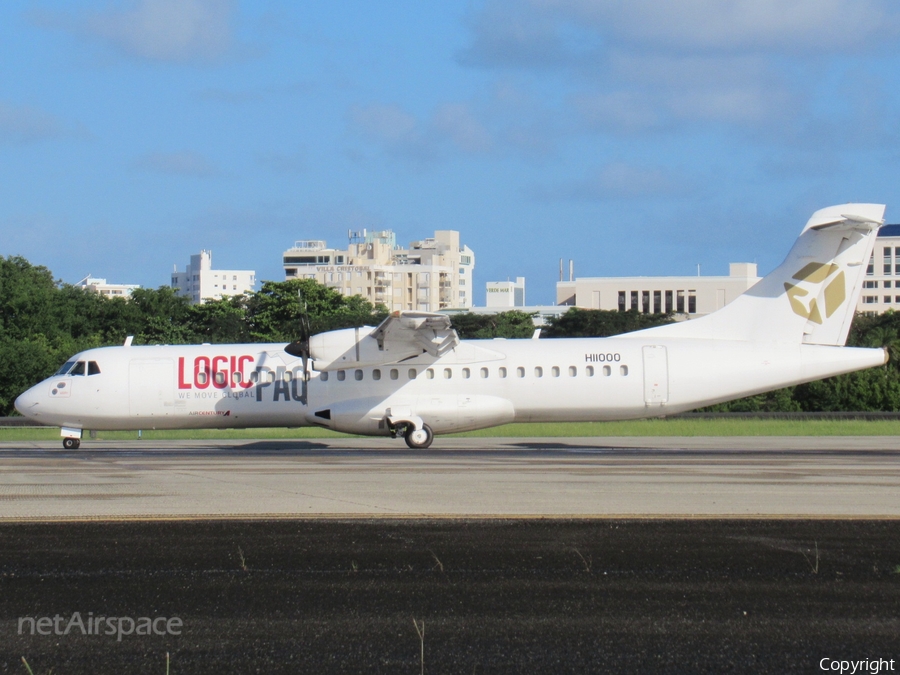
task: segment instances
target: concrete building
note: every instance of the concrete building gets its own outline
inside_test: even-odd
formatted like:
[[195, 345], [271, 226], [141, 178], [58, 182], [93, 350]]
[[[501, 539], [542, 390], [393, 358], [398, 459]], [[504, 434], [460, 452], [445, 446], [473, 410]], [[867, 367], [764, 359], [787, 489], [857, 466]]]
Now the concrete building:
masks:
[[373, 303], [381, 303], [391, 311], [400, 310], [435, 311], [446, 308], [467, 308], [472, 306], [473, 298], [472, 282], [475, 263], [474, 253], [466, 246], [460, 244], [459, 231], [438, 229], [432, 238], [412, 242], [406, 249], [397, 246], [395, 233], [391, 230], [368, 232], [348, 232], [348, 248], [329, 248], [324, 240], [300, 240], [282, 254], [286, 279], [306, 278], [313, 279], [347, 296], [361, 295]]
[[646, 313], [673, 312], [691, 318], [711, 313], [729, 303], [759, 280], [756, 263], [730, 263], [730, 276], [638, 277], [593, 277], [575, 278], [557, 283], [557, 304], [583, 308], [626, 311], [631, 309]]
[[862, 290], [857, 307], [857, 311], [869, 314], [881, 314], [888, 310], [900, 311], [900, 225], [883, 225], [879, 231], [873, 254], [868, 264]]
[[522, 277], [517, 277], [515, 282], [508, 281], [502, 282], [487, 282], [486, 287], [486, 308], [503, 308], [507, 309], [516, 308], [520, 308], [525, 306], [525, 279]]
[[191, 304], [200, 304], [208, 300], [219, 300], [227, 296], [232, 296], [252, 292], [256, 283], [254, 270], [213, 270], [211, 262], [211, 250], [202, 250], [199, 254], [191, 256], [191, 263], [180, 273], [175, 265], [171, 278], [171, 287], [177, 290], [177, 294], [190, 298]]
[[134, 284], [109, 284], [106, 279], [93, 277], [89, 275], [76, 284], [80, 288], [91, 291], [103, 296], [110, 297], [129, 297], [134, 289], [140, 288], [140, 285]]

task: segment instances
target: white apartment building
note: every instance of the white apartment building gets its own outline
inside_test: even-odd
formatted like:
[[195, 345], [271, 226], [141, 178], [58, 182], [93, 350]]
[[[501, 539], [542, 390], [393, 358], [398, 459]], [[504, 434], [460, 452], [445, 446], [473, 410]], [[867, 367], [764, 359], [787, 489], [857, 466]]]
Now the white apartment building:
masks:
[[248, 293], [253, 291], [256, 282], [254, 270], [212, 270], [211, 250], [202, 250], [199, 254], [191, 256], [190, 263], [183, 272], [179, 272], [175, 264], [171, 278], [171, 287], [177, 290], [178, 295], [190, 298], [191, 304], [200, 304], [208, 300], [220, 300], [224, 297]]
[[869, 314], [880, 314], [889, 310], [900, 311], [900, 225], [883, 225], [879, 231], [872, 257], [870, 258], [863, 283], [863, 288], [857, 306], [857, 311]]
[[486, 287], [486, 308], [519, 308], [525, 306], [525, 277], [517, 277], [515, 282], [508, 281], [502, 282], [487, 282]]
[[323, 240], [300, 240], [282, 254], [286, 279], [313, 279], [347, 296], [359, 295], [376, 304], [381, 303], [391, 311], [402, 310], [435, 311], [446, 308], [467, 308], [472, 306], [473, 296], [472, 286], [475, 256], [470, 248], [460, 244], [459, 231], [437, 230], [434, 237], [410, 243], [408, 249], [397, 246], [395, 234], [392, 230], [348, 232], [349, 246], [345, 249], [329, 248]]
[[128, 298], [135, 289], [140, 288], [140, 285], [134, 284], [109, 284], [105, 278], [95, 278], [89, 275], [75, 285], [81, 288], [93, 292], [106, 297], [119, 297]]
[[617, 310], [621, 311], [634, 310], [644, 313], [672, 312], [691, 318], [708, 314], [724, 306], [755, 284], [759, 280], [756, 263], [730, 263], [730, 276], [636, 277], [586, 277], [557, 282], [557, 304], [590, 309]]

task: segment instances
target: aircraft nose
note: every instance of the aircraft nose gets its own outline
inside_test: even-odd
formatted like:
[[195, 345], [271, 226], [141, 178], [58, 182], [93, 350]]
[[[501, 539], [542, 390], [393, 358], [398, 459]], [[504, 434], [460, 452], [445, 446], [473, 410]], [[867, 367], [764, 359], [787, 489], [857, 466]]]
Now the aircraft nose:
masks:
[[36, 416], [38, 403], [37, 393], [33, 387], [20, 395], [15, 401], [14, 406], [17, 411], [23, 416], [31, 418]]

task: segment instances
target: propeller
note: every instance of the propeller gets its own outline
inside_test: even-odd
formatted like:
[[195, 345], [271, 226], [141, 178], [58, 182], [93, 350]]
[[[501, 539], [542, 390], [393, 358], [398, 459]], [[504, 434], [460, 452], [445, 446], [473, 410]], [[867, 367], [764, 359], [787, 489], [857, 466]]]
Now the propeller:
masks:
[[309, 375], [308, 363], [310, 358], [310, 343], [311, 331], [309, 318], [306, 304], [301, 290], [298, 295], [301, 310], [299, 317], [299, 337], [295, 340], [285, 346], [284, 351], [293, 356], [301, 358], [303, 371], [301, 400], [305, 406], [307, 402], [307, 390]]

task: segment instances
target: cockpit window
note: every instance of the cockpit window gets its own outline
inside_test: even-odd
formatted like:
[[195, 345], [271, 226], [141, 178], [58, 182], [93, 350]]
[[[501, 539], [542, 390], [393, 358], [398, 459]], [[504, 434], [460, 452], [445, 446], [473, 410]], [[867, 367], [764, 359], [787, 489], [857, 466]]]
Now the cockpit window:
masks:
[[85, 362], [79, 360], [72, 370], [68, 374], [71, 376], [85, 376]]
[[97, 362], [93, 361], [88, 361], [88, 375], [93, 375], [100, 374], [100, 370]]
[[76, 361], [68, 361], [64, 364], [60, 368], [55, 374], [57, 376], [61, 376], [67, 374], [72, 367], [76, 364]]

